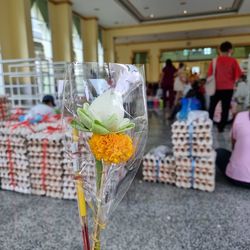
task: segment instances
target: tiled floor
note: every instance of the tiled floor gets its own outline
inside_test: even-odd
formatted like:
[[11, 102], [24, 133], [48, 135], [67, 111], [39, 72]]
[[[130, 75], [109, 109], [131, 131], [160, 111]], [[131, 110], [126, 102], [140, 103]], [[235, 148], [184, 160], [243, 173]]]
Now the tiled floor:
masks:
[[[133, 183], [128, 193], [117, 209], [103, 235], [103, 249], [112, 250], [201, 250], [250, 250], [250, 194], [248, 190], [231, 186], [218, 173], [215, 192], [209, 193], [193, 190], [180, 189], [169, 185], [157, 184], [142, 182], [138, 177]], [[81, 250], [81, 236], [78, 218], [77, 206], [75, 201], [67, 201], [36, 196], [16, 194], [12, 192], [0, 191], [0, 250]], [[148, 145], [147, 150], [159, 144], [170, 145], [170, 125], [164, 115], [151, 112], [149, 116], [150, 120]], [[229, 131], [222, 134], [214, 133], [215, 145], [230, 148]]]

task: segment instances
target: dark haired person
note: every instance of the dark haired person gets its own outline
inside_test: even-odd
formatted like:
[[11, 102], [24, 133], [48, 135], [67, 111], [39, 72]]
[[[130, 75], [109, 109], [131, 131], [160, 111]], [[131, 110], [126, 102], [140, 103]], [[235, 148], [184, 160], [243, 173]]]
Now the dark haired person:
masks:
[[[221, 120], [218, 124], [218, 131], [223, 132], [226, 125], [228, 119], [228, 115], [233, 94], [234, 86], [235, 82], [239, 79], [242, 74], [242, 72], [236, 59], [232, 58], [231, 56], [233, 52], [232, 45], [230, 42], [225, 42], [220, 45], [220, 55], [217, 57], [216, 62], [215, 76], [216, 84], [216, 91], [214, 95], [210, 99], [209, 116], [213, 121], [214, 112], [217, 104], [220, 100], [222, 104], [222, 111]], [[213, 72], [213, 67], [211, 61], [208, 71], [208, 76], [211, 76]]]
[[[31, 108], [28, 112], [23, 119], [26, 120], [41, 119], [40, 115], [41, 116], [48, 115], [53, 115], [56, 113], [54, 107], [55, 109], [55, 105], [56, 106], [54, 101], [54, 97], [50, 95], [45, 95], [43, 98], [42, 103], [40, 103]], [[38, 117], [39, 115], [39, 119]]]
[[250, 188], [250, 145], [250, 112], [248, 111], [238, 113], [233, 124], [232, 133], [232, 143], [233, 149], [232, 153], [225, 149], [217, 149], [217, 155], [216, 164], [218, 167], [231, 183], [241, 186]]
[[[205, 110], [205, 99], [204, 94], [201, 90], [200, 85], [201, 87], [200, 81], [198, 81], [196, 80], [191, 83], [192, 84], [184, 97], [184, 98], [188, 99], [189, 98], [197, 98], [195, 99], [199, 102], [198, 103], [196, 102], [200, 108], [198, 109]], [[170, 117], [167, 119], [172, 120], [173, 120], [178, 112], [182, 109], [182, 103], [181, 98], [180, 98], [176, 105], [175, 105]]]
[[165, 67], [162, 70], [162, 76], [160, 82], [160, 87], [162, 88], [163, 92], [163, 101], [164, 109], [167, 105], [167, 94], [168, 92], [169, 108], [171, 108], [173, 107], [175, 97], [174, 86], [174, 77], [177, 70], [172, 63], [173, 62], [169, 59], [167, 59], [165, 63]]

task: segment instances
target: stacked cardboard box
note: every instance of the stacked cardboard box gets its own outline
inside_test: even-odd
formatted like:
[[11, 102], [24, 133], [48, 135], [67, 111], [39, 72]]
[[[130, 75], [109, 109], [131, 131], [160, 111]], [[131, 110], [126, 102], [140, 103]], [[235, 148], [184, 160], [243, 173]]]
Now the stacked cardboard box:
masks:
[[[163, 146], [159, 146], [159, 147], [152, 150], [147, 154], [144, 156], [143, 161], [143, 180], [148, 181], [154, 182], [158, 182], [174, 184], [175, 182], [176, 176], [175, 171], [176, 173], [176, 166], [174, 157], [170, 155], [166, 155], [167, 153], [167, 148]], [[158, 150], [162, 152], [157, 152]]]
[[[84, 189], [92, 192], [95, 186], [95, 164], [94, 159], [89, 150], [88, 150], [87, 142], [92, 134], [82, 133], [79, 134], [79, 140], [77, 143], [77, 149], [71, 146], [74, 144], [72, 138], [72, 132], [66, 138], [65, 142], [64, 147], [63, 159], [62, 164], [64, 172], [63, 177], [63, 199], [76, 199], [76, 194], [75, 183], [74, 178], [77, 171], [74, 174], [74, 168], [80, 171], [81, 177], [82, 175], [84, 185]], [[86, 198], [88, 198], [89, 192], [86, 192]], [[78, 166], [74, 166], [75, 163]]]
[[8, 96], [0, 96], [0, 122], [1, 120], [5, 120], [9, 117], [10, 111], [10, 103], [7, 97]]
[[30, 181], [29, 164], [27, 146], [27, 135], [28, 135], [34, 132], [33, 128], [20, 126], [19, 126], [10, 122], [8, 124], [4, 124], [0, 129], [0, 165], [1, 187], [2, 189], [11, 190], [23, 193], [30, 193], [31, 191], [30, 186]]
[[212, 123], [209, 119], [203, 120], [198, 119], [191, 122], [185, 121], [176, 121], [172, 126], [172, 134], [173, 152], [176, 159], [176, 186], [180, 187], [189, 188], [193, 188], [202, 190], [207, 191], [213, 191], [215, 187], [215, 153], [212, 147]]
[[33, 194], [44, 195], [57, 198], [62, 198], [62, 182], [63, 170], [61, 162], [62, 162], [63, 148], [62, 139], [63, 141], [63, 135], [61, 132], [51, 131], [44, 130], [44, 131], [38, 133], [32, 134], [27, 136], [28, 142], [28, 155], [29, 159], [30, 173], [31, 191]]

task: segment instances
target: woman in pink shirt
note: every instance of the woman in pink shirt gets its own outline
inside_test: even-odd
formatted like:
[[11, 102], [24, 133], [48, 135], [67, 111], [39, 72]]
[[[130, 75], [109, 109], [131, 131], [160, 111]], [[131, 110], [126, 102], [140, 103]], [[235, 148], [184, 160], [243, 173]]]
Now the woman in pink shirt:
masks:
[[229, 180], [235, 184], [246, 187], [250, 188], [250, 114], [249, 110], [244, 112], [240, 112], [236, 117], [233, 125], [232, 132], [232, 139], [233, 149], [232, 154], [228, 151], [224, 149], [217, 149], [217, 156], [216, 163], [219, 169], [226, 175]]

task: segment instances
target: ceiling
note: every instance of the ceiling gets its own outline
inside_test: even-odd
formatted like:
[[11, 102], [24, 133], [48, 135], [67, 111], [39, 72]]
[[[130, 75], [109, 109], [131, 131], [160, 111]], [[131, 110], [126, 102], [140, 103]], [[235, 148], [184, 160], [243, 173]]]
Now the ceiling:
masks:
[[[116, 28], [126, 26], [137, 25], [147, 23], [178, 20], [182, 20], [196, 18], [223, 15], [245, 14], [250, 13], [250, 0], [72, 0], [74, 11], [86, 17], [98, 17], [99, 24], [105, 28]], [[244, 34], [250, 34], [250, 28], [242, 27], [229, 29], [217, 29], [201, 31], [183, 32], [178, 32], [156, 35], [120, 37], [116, 39], [116, 43], [127, 43], [151, 41], [157, 41], [183, 39], [194, 38], [218, 36]]]

